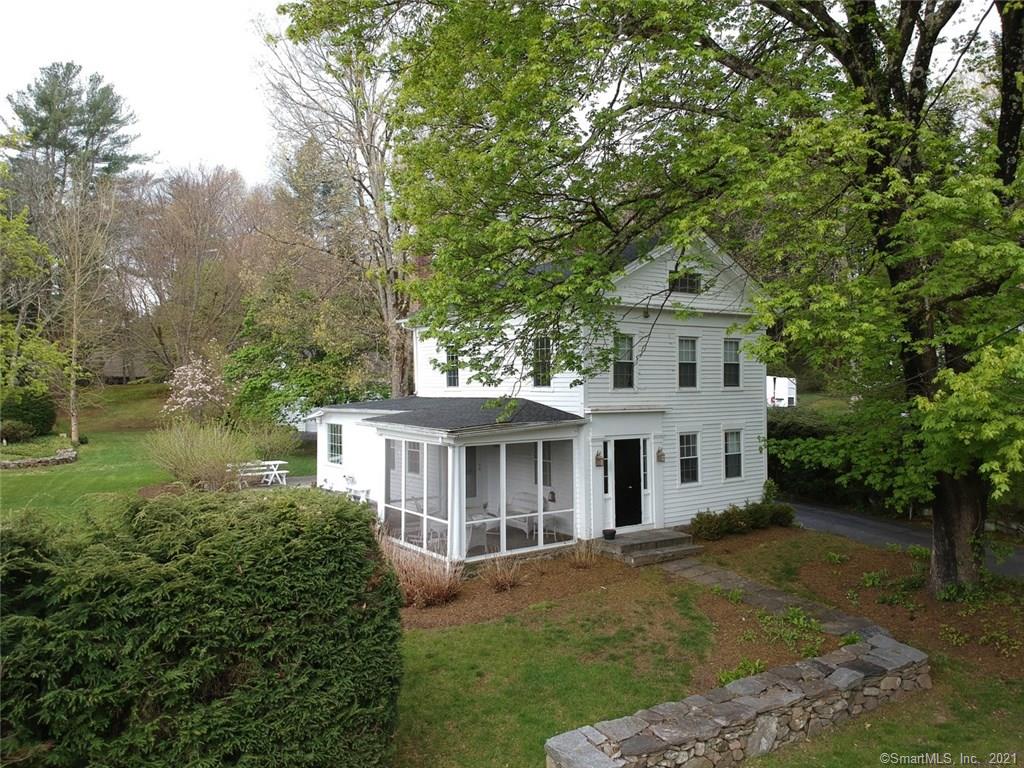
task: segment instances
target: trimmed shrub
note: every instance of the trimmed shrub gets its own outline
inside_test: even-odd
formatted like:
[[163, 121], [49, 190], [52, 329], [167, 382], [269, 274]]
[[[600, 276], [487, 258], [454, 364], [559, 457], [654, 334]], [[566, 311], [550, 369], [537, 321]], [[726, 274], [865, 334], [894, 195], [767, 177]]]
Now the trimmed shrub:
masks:
[[708, 510], [697, 513], [690, 523], [690, 530], [693, 535], [701, 539], [711, 541], [718, 540], [730, 532], [726, 528], [722, 516]]
[[187, 420], [181, 420], [150, 433], [146, 439], [146, 447], [155, 463], [169, 472], [178, 481], [189, 487], [213, 490], [236, 486], [239, 480], [238, 472], [233, 466], [255, 458], [254, 448], [246, 435], [227, 427], [215, 424], [202, 424]]
[[793, 525], [795, 514], [794, 508], [786, 504], [757, 502], [748, 504], [741, 508], [732, 504], [722, 512], [717, 514], [710, 511], [699, 512], [690, 523], [690, 532], [697, 538], [711, 541], [718, 540], [729, 534], [742, 533], [751, 530], [767, 528], [771, 525], [786, 527]]
[[4, 418], [0, 425], [0, 438], [10, 443], [22, 442], [30, 439], [36, 436], [35, 429], [28, 423], [15, 419], [10, 419]]
[[781, 503], [774, 503], [770, 505], [770, 520], [772, 525], [783, 527], [791, 527], [795, 521], [795, 511], [793, 507], [787, 504]]
[[40, 392], [24, 387], [9, 387], [4, 389], [0, 405], [0, 419], [5, 423], [9, 421], [17, 421], [28, 425], [33, 433], [28, 437], [49, 434], [56, 421], [56, 407], [52, 396], [47, 392]]
[[163, 767], [233, 765], [320, 766], [388, 766], [396, 720], [401, 665], [398, 585], [374, 541], [371, 513], [362, 505], [314, 490], [168, 496], [134, 504], [102, 530], [91, 523], [75, 538], [57, 540], [53, 533], [23, 523], [5, 532], [2, 541], [3, 737], [3, 760], [34, 766], [102, 765]]
[[754, 530], [768, 528], [772, 523], [772, 505], [761, 503], [749, 503], [739, 511], [748, 529]]

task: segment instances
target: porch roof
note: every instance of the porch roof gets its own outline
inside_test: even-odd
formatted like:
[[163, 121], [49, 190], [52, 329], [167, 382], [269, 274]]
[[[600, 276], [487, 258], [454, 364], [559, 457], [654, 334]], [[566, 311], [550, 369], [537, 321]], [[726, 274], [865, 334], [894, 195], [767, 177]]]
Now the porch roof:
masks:
[[423, 428], [452, 433], [487, 428], [518, 427], [549, 424], [553, 425], [584, 421], [583, 417], [523, 398], [514, 398], [514, 405], [510, 410], [500, 404], [494, 408], [495, 398], [473, 397], [411, 397], [324, 406], [323, 410], [368, 412], [367, 422]]

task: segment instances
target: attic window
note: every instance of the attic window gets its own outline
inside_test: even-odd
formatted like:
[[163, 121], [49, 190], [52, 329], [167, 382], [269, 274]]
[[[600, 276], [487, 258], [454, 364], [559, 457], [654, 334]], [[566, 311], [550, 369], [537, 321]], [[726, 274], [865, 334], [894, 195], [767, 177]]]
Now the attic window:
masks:
[[701, 291], [701, 277], [700, 273], [693, 271], [681, 272], [670, 275], [669, 284], [670, 291], [676, 293], [699, 294]]

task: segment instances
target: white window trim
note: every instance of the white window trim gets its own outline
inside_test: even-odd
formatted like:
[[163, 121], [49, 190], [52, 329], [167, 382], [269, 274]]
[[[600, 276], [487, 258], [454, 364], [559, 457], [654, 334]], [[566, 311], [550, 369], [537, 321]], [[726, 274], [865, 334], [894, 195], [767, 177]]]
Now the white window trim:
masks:
[[548, 344], [548, 358], [547, 362], [548, 370], [547, 374], [548, 380], [548, 384], [538, 384], [536, 378], [536, 370], [535, 372], [537, 350], [536, 343], [539, 339], [534, 339], [531, 361], [531, 366], [534, 370], [530, 370], [530, 380], [532, 388], [537, 389], [551, 389], [553, 385], [554, 373], [552, 365], [553, 353], [553, 342], [550, 337], [544, 337]]
[[[458, 355], [455, 356], [456, 366], [455, 371], [445, 370], [444, 372], [446, 389], [456, 389], [460, 387], [461, 383], [461, 372], [458, 366]], [[449, 365], [452, 361], [453, 356], [447, 348], [445, 351], [445, 366]], [[454, 373], [455, 379], [455, 384], [451, 384], [449, 377]]]
[[[609, 391], [613, 393], [630, 392], [635, 392], [639, 391], [639, 369], [637, 356], [636, 339], [636, 333], [627, 333], [616, 331], [613, 337], [613, 359], [611, 367], [609, 371]], [[625, 336], [631, 339], [633, 373], [632, 378], [633, 383], [632, 387], [615, 387], [615, 336]]]
[[[721, 475], [723, 484], [736, 482], [745, 480], [745, 466], [744, 435], [745, 430], [743, 428], [727, 427], [723, 426], [721, 434], [722, 436], [721, 443], [722, 473]], [[739, 452], [741, 474], [732, 478], [726, 477], [726, 432], [739, 432], [740, 449]]]
[[[327, 452], [326, 461], [333, 466], [343, 466], [344, 458], [344, 424], [335, 422], [327, 422]], [[332, 446], [331, 429], [337, 427], [341, 434], [341, 454], [338, 461], [332, 460]]]
[[[705, 473], [702, 460], [703, 459], [702, 444], [702, 432], [698, 430], [684, 430], [677, 432], [675, 445], [676, 453], [676, 479], [677, 487], [682, 488], [700, 488], [704, 483]], [[679, 438], [684, 435], [692, 435], [696, 435], [697, 463], [697, 473], [698, 477], [697, 481], [691, 482], [683, 482], [681, 478], [681, 462], [682, 458], [679, 442]]]
[[[743, 356], [742, 349], [743, 339], [738, 337], [728, 336], [723, 337], [722, 346], [721, 367], [719, 373], [719, 381], [720, 387], [723, 392], [734, 392], [743, 390]], [[727, 386], [725, 383], [725, 345], [726, 341], [739, 341], [738, 354], [739, 362], [735, 363], [738, 367], [738, 384], [735, 386]]]
[[[680, 392], [699, 392], [701, 389], [701, 364], [702, 360], [701, 347], [701, 337], [697, 335], [678, 334], [676, 341], [677, 364], [676, 367], [676, 389]], [[695, 386], [691, 387], [684, 387], [679, 385], [679, 378], [678, 367], [681, 362], [679, 359], [679, 341], [682, 339], [692, 339], [695, 343]]]

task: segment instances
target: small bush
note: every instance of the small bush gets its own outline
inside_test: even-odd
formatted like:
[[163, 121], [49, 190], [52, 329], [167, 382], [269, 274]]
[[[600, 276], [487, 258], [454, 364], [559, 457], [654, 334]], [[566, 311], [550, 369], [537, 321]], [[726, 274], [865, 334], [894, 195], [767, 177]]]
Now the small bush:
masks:
[[404, 547], [387, 533], [383, 528], [377, 528], [377, 539], [381, 550], [396, 572], [405, 605], [421, 608], [444, 604], [454, 600], [461, 591], [464, 580], [464, 568], [462, 563], [453, 563]]
[[71, 540], [25, 523], [1, 536], [3, 665], [4, 760], [39, 767], [80, 766], [324, 765], [379, 768], [390, 765], [401, 670], [398, 584], [374, 543], [369, 511], [343, 498], [318, 491], [283, 491], [234, 494], [193, 493], [136, 503], [119, 515], [106, 516], [105, 528], [88, 524]]
[[0, 425], [0, 438], [10, 443], [16, 443], [28, 440], [36, 436], [36, 432], [32, 425], [17, 419], [9, 419], [5, 417]]
[[240, 431], [245, 434], [252, 446], [256, 458], [262, 460], [271, 460], [280, 459], [296, 451], [301, 443], [298, 431], [294, 427], [270, 422], [261, 422], [253, 421], [240, 424]]
[[713, 541], [723, 538], [729, 531], [727, 530], [721, 515], [716, 514], [708, 510], [697, 513], [690, 523], [690, 531], [696, 537], [704, 540]]
[[566, 556], [571, 568], [582, 570], [591, 568], [596, 564], [600, 555], [600, 551], [595, 540], [580, 540], [569, 550]]
[[171, 473], [176, 480], [189, 487], [216, 490], [236, 486], [239, 480], [237, 470], [232, 467], [254, 458], [254, 450], [250, 441], [245, 435], [224, 426], [181, 420], [153, 432], [146, 438], [146, 446], [154, 462]]
[[849, 556], [844, 554], [830, 551], [826, 553], [825, 560], [829, 563], [835, 565], [840, 565], [849, 560]]
[[915, 560], [926, 561], [930, 560], [931, 554], [931, 549], [920, 545], [911, 545], [907, 548], [906, 553]]
[[840, 638], [840, 642], [842, 646], [850, 645], [855, 644], [861, 642], [862, 638], [858, 633], [854, 632], [850, 632], [845, 634]]
[[877, 588], [883, 586], [884, 581], [888, 578], [888, 574], [887, 570], [883, 569], [879, 571], [869, 572], [864, 572], [862, 575], [862, 585], [866, 588]]
[[785, 527], [791, 527], [795, 521], [795, 511], [793, 507], [787, 504], [775, 502], [771, 506], [771, 524], [776, 526]]
[[26, 424], [32, 429], [32, 436], [46, 435], [51, 432], [56, 421], [56, 405], [51, 395], [47, 392], [39, 392], [25, 387], [6, 387], [0, 399], [0, 418], [3, 422], [16, 421]]
[[758, 674], [765, 671], [766, 667], [765, 663], [760, 660], [743, 659], [735, 668], [723, 671], [718, 675], [717, 680], [719, 686], [724, 686], [733, 681]]
[[89, 443], [89, 439], [87, 435], [80, 433], [78, 441], [79, 445], [85, 445]]
[[746, 532], [749, 528], [745, 514], [741, 508], [734, 504], [728, 506], [720, 515], [726, 533], [741, 533]]
[[502, 592], [509, 591], [522, 583], [521, 562], [517, 557], [499, 557], [487, 561], [480, 567], [480, 575], [488, 586], [495, 592]]
[[751, 503], [736, 512], [741, 515], [746, 527], [751, 530], [764, 529], [769, 527], [772, 523], [772, 506], [764, 503]]

